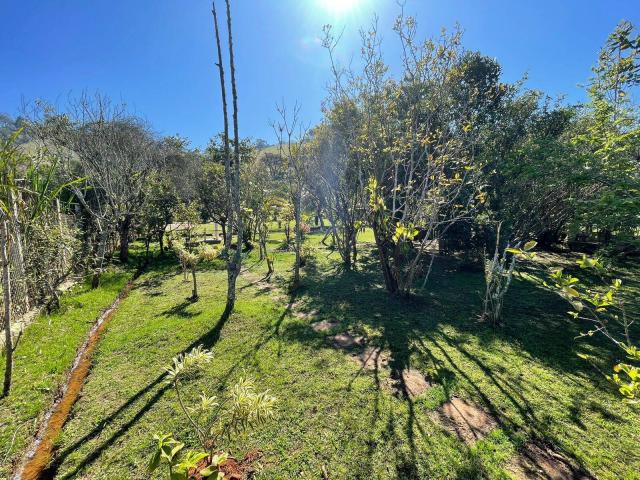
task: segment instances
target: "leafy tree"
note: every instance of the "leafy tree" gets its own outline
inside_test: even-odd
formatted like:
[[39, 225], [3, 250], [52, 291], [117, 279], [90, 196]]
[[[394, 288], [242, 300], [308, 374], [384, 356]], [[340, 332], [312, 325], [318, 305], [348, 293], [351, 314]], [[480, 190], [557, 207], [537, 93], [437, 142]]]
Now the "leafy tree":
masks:
[[640, 84], [640, 35], [636, 34], [632, 24], [626, 21], [620, 23], [608, 39], [600, 53], [598, 64], [593, 68], [594, 75], [588, 87], [590, 100], [573, 141], [585, 157], [585, 168], [589, 173], [583, 196], [577, 203], [581, 222], [603, 232], [603, 240], [608, 244], [613, 233], [628, 237], [633, 236], [640, 224], [640, 158], [640, 118], [637, 105], [630, 102], [630, 91]]
[[175, 210], [178, 206], [179, 200], [173, 184], [166, 178], [164, 178], [157, 173], [151, 176], [144, 193], [145, 200], [140, 213], [140, 225], [144, 235], [148, 252], [150, 240], [154, 239], [158, 240], [161, 256], [164, 252], [164, 238], [167, 227], [172, 223]]
[[425, 269], [424, 260], [428, 246], [439, 239], [455, 223], [470, 216], [477, 204], [483, 201], [484, 195], [481, 191], [476, 156], [479, 133], [476, 105], [470, 101], [461, 105], [456, 82], [456, 68], [462, 56], [460, 32], [445, 34], [438, 40], [416, 41], [416, 22], [411, 18], [400, 17], [395, 27], [403, 47], [403, 73], [400, 82], [388, 77], [386, 65], [380, 55], [376, 26], [363, 36], [363, 72], [360, 76], [356, 100], [364, 118], [355, 148], [361, 152], [368, 176], [368, 220], [373, 229], [379, 259], [387, 290], [395, 294], [410, 294], [417, 276], [424, 275], [425, 282], [429, 271]]

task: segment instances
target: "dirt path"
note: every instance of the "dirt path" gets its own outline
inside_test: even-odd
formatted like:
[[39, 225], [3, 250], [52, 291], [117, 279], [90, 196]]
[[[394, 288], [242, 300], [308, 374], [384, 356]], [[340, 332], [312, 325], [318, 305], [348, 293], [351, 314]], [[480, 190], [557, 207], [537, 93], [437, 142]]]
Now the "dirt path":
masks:
[[133, 280], [127, 284], [113, 303], [98, 318], [93, 325], [86, 339], [78, 351], [66, 380], [53, 404], [47, 413], [31, 445], [27, 451], [26, 458], [13, 477], [14, 480], [37, 480], [42, 478], [53, 457], [54, 451], [54, 441], [61, 431], [73, 406], [80, 394], [86, 378], [90, 370], [92, 357], [101, 335], [119, 305], [127, 296], [133, 286]]

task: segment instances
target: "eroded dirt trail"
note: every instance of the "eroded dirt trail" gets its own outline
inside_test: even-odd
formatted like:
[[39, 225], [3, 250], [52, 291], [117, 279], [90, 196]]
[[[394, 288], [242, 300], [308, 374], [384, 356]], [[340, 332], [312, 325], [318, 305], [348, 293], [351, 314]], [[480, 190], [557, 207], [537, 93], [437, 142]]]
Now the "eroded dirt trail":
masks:
[[46, 471], [53, 458], [54, 452], [54, 442], [64, 426], [74, 404], [78, 398], [91, 367], [92, 357], [101, 335], [119, 305], [128, 295], [133, 285], [133, 280], [128, 283], [108, 309], [103, 312], [94, 323], [86, 339], [78, 351], [66, 380], [62, 387], [58, 396], [45, 416], [36, 436], [27, 452], [26, 458], [14, 476], [14, 480], [36, 480], [52, 475]]

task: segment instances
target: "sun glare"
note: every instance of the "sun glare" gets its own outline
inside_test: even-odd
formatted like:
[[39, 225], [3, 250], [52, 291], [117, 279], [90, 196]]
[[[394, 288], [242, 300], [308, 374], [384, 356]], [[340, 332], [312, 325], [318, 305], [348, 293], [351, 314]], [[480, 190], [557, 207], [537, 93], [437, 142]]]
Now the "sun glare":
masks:
[[336, 15], [342, 15], [347, 13], [354, 9], [362, 0], [316, 0], [316, 1], [320, 8], [331, 14]]

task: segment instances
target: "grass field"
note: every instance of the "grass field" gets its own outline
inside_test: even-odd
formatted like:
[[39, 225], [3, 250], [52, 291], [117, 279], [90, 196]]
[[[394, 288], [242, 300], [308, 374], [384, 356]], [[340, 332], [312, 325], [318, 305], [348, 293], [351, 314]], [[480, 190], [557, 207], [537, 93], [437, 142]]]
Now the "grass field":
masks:
[[[640, 415], [637, 406], [623, 403], [599, 373], [576, 353], [597, 354], [607, 361], [615, 354], [595, 337], [586, 341], [573, 340], [580, 330], [567, 316], [564, 301], [534, 284], [540, 270], [529, 264], [525, 276], [516, 278], [505, 304], [505, 326], [495, 329], [477, 322], [484, 285], [482, 274], [459, 272], [455, 259], [439, 258], [425, 291], [408, 300], [388, 297], [369, 245], [361, 244], [358, 269], [349, 273], [340, 270], [337, 255], [318, 244], [320, 235], [309, 235], [308, 242], [315, 254], [303, 270], [303, 288], [292, 294], [287, 288], [293, 254], [277, 253], [275, 278], [270, 282], [261, 281], [267, 266], [250, 253], [240, 279], [236, 312], [226, 321], [221, 320], [226, 288], [226, 272], [213, 268], [199, 272], [199, 302], [190, 303], [191, 284], [183, 279], [176, 262], [168, 256], [142, 275], [111, 321], [96, 352], [92, 371], [58, 443], [56, 478], [150, 478], [146, 470], [154, 433], [170, 432], [193, 447], [196, 443], [176, 402], [175, 394], [162, 383], [163, 369], [176, 354], [201, 343], [215, 354], [203, 377], [184, 387], [188, 400], [195, 400], [202, 391], [219, 393], [245, 375], [278, 398], [274, 420], [226, 446], [239, 458], [252, 447], [264, 451], [257, 477], [267, 479], [320, 479], [326, 474], [330, 479], [409, 478], [510, 478], [509, 464], [528, 439], [543, 441], [600, 479], [640, 478]], [[18, 365], [23, 364], [16, 387], [21, 403], [1, 403], [2, 415], [21, 412], [12, 426], [33, 418], [51, 396], [40, 392], [42, 382], [52, 389], [82, 336], [81, 330], [69, 342], [50, 337], [39, 322], [28, 329], [31, 347], [18, 354]], [[433, 410], [455, 395], [480, 406], [497, 420], [497, 426], [484, 438], [470, 445], [461, 441], [434, 418]], [[333, 332], [314, 332], [309, 323], [329, 317], [342, 321], [336, 331], [348, 330], [366, 336], [369, 345], [378, 346], [389, 355], [389, 365], [366, 371], [355, 361], [351, 351], [334, 348], [325, 338]], [[414, 399], [394, 393], [392, 376], [408, 367], [438, 374], [433, 387]], [[52, 367], [42, 362], [26, 367], [31, 354], [51, 342], [67, 353]], [[638, 293], [638, 269], [625, 269], [626, 279]], [[4, 446], [13, 429], [2, 423], [0, 440]], [[87, 304], [84, 319], [87, 323], [96, 316]], [[279, 232], [270, 240], [273, 248], [282, 242]], [[23, 448], [25, 436], [21, 435], [13, 450]], [[27, 399], [32, 390], [41, 400]]]
[[[103, 275], [100, 288], [92, 291], [88, 282], [76, 286], [62, 296], [60, 310], [52, 315], [40, 314], [26, 330], [19, 342], [14, 355], [13, 390], [8, 398], [0, 399], [0, 475], [3, 479], [8, 476], [11, 467], [37, 430], [40, 420], [53, 399], [80, 346], [84, 340], [92, 324], [102, 311], [112, 303], [131, 276], [133, 271], [113, 268]], [[5, 355], [0, 356], [0, 368], [4, 371]]]

